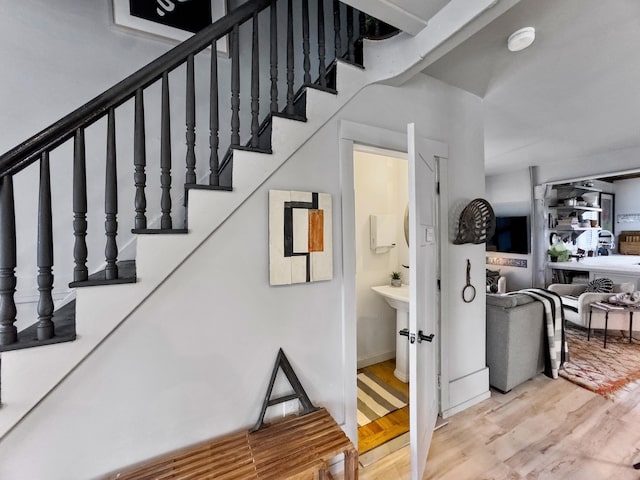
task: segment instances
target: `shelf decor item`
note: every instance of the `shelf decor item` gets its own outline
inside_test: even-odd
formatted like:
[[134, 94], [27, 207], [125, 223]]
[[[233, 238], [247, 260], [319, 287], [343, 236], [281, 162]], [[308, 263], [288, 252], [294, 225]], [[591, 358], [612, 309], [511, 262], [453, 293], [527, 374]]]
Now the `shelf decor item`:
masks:
[[458, 244], [470, 243], [477, 244], [483, 243], [492, 238], [495, 232], [496, 224], [496, 218], [493, 209], [487, 200], [480, 198], [475, 198], [462, 210], [458, 225], [457, 235], [453, 243]]
[[614, 215], [614, 194], [608, 193], [600, 193], [600, 206], [602, 210], [600, 214], [600, 225], [603, 230], [614, 231], [614, 221], [613, 223]]
[[391, 278], [391, 283], [390, 283], [392, 287], [398, 287], [402, 286], [402, 281], [400, 272], [394, 272], [396, 271], [392, 272], [390, 276]]

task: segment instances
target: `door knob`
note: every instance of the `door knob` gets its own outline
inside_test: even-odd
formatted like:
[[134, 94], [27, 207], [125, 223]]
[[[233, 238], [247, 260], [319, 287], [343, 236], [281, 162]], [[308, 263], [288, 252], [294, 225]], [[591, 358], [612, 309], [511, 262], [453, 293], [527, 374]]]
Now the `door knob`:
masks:
[[432, 342], [433, 338], [434, 338], [434, 334], [426, 335], [425, 336], [422, 330], [419, 330], [418, 335], [418, 342], [420, 343], [423, 341]]
[[408, 328], [404, 328], [398, 332], [400, 334], [398, 335], [406, 336], [410, 342], [411, 344], [415, 343], [416, 337], [414, 333], [410, 333]]

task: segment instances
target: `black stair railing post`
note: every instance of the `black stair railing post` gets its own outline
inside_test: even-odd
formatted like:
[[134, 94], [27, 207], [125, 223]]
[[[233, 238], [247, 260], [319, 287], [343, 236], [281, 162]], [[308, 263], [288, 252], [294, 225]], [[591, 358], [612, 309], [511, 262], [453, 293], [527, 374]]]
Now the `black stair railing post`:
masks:
[[13, 180], [11, 174], [0, 178], [0, 345], [9, 345], [17, 342], [17, 330], [15, 326], [17, 311], [14, 298], [17, 281], [15, 273], [17, 255], [16, 250], [16, 238], [15, 213], [13, 187]]
[[294, 46], [293, 23], [293, 7], [292, 0], [288, 0], [287, 23], [287, 40], [286, 44], [287, 62], [287, 96], [286, 113], [290, 115], [294, 115]]
[[73, 209], [74, 217], [73, 221], [74, 237], [75, 237], [73, 250], [75, 266], [73, 276], [74, 282], [85, 281], [88, 279], [87, 257], [88, 251], [86, 242], [87, 228], [87, 199], [86, 166], [85, 137], [83, 128], [78, 128], [75, 133], [74, 142], [73, 186]]
[[117, 259], [118, 249], [116, 240], [117, 232], [117, 215], [118, 209], [117, 186], [116, 138], [115, 127], [115, 112], [113, 107], [108, 110], [107, 125], [106, 171], [105, 180], [105, 233], [106, 237], [105, 254], [106, 261], [105, 274], [105, 280], [113, 280], [118, 278], [118, 272]]
[[231, 36], [232, 40], [231, 44], [232, 56], [231, 83], [231, 107], [232, 111], [231, 124], [231, 146], [236, 146], [240, 145], [240, 133], [239, 135], [240, 123], [239, 113], [240, 105], [240, 80], [239, 57], [239, 25], [234, 25]]
[[259, 94], [260, 90], [259, 85], [259, 41], [258, 18], [258, 13], [256, 12], [253, 17], [252, 26], [252, 49], [251, 72], [251, 147], [256, 148], [259, 146]]
[[347, 34], [347, 39], [348, 57], [347, 57], [350, 62], [355, 62], [355, 52], [354, 29], [354, 8], [348, 5], [346, 12]]
[[50, 175], [49, 154], [46, 150], [42, 155], [40, 163], [40, 176], [38, 222], [37, 257], [38, 274], [37, 280], [39, 295], [39, 300], [37, 305], [38, 321], [36, 328], [37, 340], [46, 340], [54, 337], [54, 325], [52, 320], [54, 308], [52, 296], [53, 282], [54, 277], [52, 273], [53, 261], [53, 237]]
[[170, 115], [169, 86], [168, 72], [164, 71], [162, 78], [161, 121], [161, 159], [160, 157], [161, 175], [160, 179], [161, 187], [161, 230], [172, 230], [172, 224], [171, 209], [172, 205], [171, 196], [171, 138]]
[[278, 112], [278, 86], [277, 82], [278, 78], [278, 56], [277, 33], [277, 0], [272, 0], [270, 10], [270, 78], [271, 82], [270, 97], [271, 101], [270, 106], [271, 113]]
[[319, 71], [320, 87], [327, 87], [326, 68], [326, 59], [325, 34], [324, 11], [324, 0], [318, 0], [318, 45]]
[[366, 15], [364, 12], [360, 11], [358, 16], [359, 26], [358, 38], [361, 40], [364, 39], [365, 30], [366, 26]]
[[334, 0], [333, 3], [334, 30], [334, 39], [335, 37], [334, 46], [334, 55], [336, 59], [341, 58], [341, 53], [342, 49], [341, 42], [341, 23], [340, 8], [340, 4], [339, 0]]
[[146, 208], [147, 204], [145, 191], [146, 185], [146, 148], [145, 127], [144, 104], [143, 89], [137, 89], [135, 96], [134, 141], [134, 174], [135, 196], [134, 204], [136, 213], [134, 223], [134, 228], [142, 230], [147, 228]]
[[[196, 123], [195, 100], [195, 86], [194, 63], [194, 54], [187, 56], [186, 92], [186, 144], [187, 148], [186, 153], [186, 167], [185, 184], [196, 184], [196, 165], [195, 146], [196, 136], [195, 129]], [[212, 49], [212, 55], [216, 56], [216, 51]]]
[[303, 46], [303, 68], [304, 76], [303, 78], [304, 84], [308, 85], [312, 83], [310, 71], [310, 50], [309, 27], [309, 11], [308, 0], [302, 0], [302, 24]]
[[219, 186], [219, 114], [218, 69], [218, 62], [216, 53], [216, 41], [214, 40], [211, 47], [212, 49], [210, 71], [210, 108], [209, 125], [210, 131], [209, 142], [210, 148], [209, 169], [210, 167], [209, 184], [212, 186]]

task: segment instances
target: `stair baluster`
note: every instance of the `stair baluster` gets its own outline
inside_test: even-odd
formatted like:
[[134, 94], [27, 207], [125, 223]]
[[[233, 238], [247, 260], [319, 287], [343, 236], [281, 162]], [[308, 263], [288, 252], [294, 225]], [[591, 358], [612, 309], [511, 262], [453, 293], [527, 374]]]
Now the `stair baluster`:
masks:
[[38, 340], [46, 340], [54, 337], [54, 325], [52, 321], [54, 306], [52, 296], [53, 282], [54, 278], [52, 273], [53, 261], [53, 236], [49, 152], [45, 150], [42, 154], [40, 164], [40, 175], [38, 221], [37, 260], [38, 271], [37, 280], [39, 295], [39, 299], [37, 307], [38, 321], [36, 329]]
[[16, 238], [15, 215], [13, 187], [13, 179], [10, 174], [0, 178], [0, 345], [10, 345], [17, 342], [17, 330], [15, 326], [17, 311], [14, 298], [17, 281], [15, 274], [16, 262]]
[[147, 228], [146, 208], [147, 204], [145, 191], [146, 183], [146, 150], [145, 127], [144, 104], [144, 97], [143, 90], [140, 88], [136, 90], [135, 97], [134, 132], [134, 166], [135, 202], [135, 209], [136, 213], [134, 223], [134, 230], [143, 230]]
[[[133, 154], [135, 191], [133, 233], [180, 232], [172, 227], [171, 170], [171, 145], [169, 72], [186, 65], [185, 104], [185, 187], [223, 190], [232, 190], [233, 150], [241, 145], [240, 124], [240, 26], [252, 20], [249, 142], [241, 144], [262, 151], [267, 150], [271, 117], [281, 111], [298, 119], [304, 117], [296, 109], [304, 107], [304, 95], [296, 96], [296, 88], [312, 84], [311, 57], [312, 42], [310, 24], [309, 0], [300, 0], [300, 10], [294, 10], [294, 0], [288, 0], [283, 18], [287, 30], [283, 45], [286, 50], [286, 106], [279, 106], [278, 75], [279, 64], [277, 0], [250, 0], [175, 48], [0, 157], [0, 348], [6, 350], [35, 346], [30, 333], [18, 335], [15, 327], [17, 311], [15, 303], [17, 251], [13, 183], [13, 175], [39, 160], [41, 171], [38, 222], [38, 323], [30, 328], [44, 344], [72, 340], [76, 333], [66, 334], [68, 326], [62, 319], [68, 312], [58, 317], [53, 313], [53, 238], [50, 189], [50, 151], [74, 137], [73, 172], [73, 281], [71, 287], [130, 282], [137, 279], [127, 271], [132, 262], [119, 267], [117, 237], [118, 196], [117, 175], [115, 109], [134, 98]], [[88, 273], [87, 222], [88, 215], [85, 131], [107, 114], [105, 193], [105, 268], [103, 277]], [[160, 230], [148, 230], [144, 89], [161, 79], [160, 198]], [[209, 117], [209, 186], [197, 185], [196, 131], [196, 100], [195, 70], [196, 54], [211, 46]], [[222, 99], [231, 102], [231, 135], [228, 150], [220, 155], [220, 133], [217, 43], [224, 35], [229, 35], [231, 58], [231, 96]], [[333, 12], [336, 57], [344, 56], [350, 61], [361, 60], [361, 51], [354, 48], [355, 28], [361, 40], [365, 30], [365, 14], [346, 6], [346, 27], [341, 25], [341, 3], [335, 0], [326, 9]], [[270, 115], [260, 121], [259, 13], [270, 7], [270, 66], [268, 76], [261, 81], [270, 81]], [[336, 87], [327, 72], [325, 11], [325, 0], [317, 0], [317, 30], [318, 82], [322, 88]], [[302, 73], [296, 86], [296, 47], [301, 47]], [[343, 48], [341, 36], [344, 27], [348, 45]], [[354, 25], [354, 15], [358, 15], [359, 26]]]
[[105, 280], [113, 280], [118, 279], [118, 270], [117, 261], [118, 249], [116, 240], [117, 232], [117, 215], [118, 211], [117, 182], [116, 145], [115, 120], [115, 112], [113, 107], [109, 109], [107, 119], [107, 143], [105, 185], [105, 232], [106, 238], [105, 255], [106, 259], [105, 276]]
[[232, 110], [231, 127], [231, 146], [240, 146], [240, 136], [239, 132], [240, 126], [239, 112], [240, 104], [240, 79], [239, 56], [239, 29], [238, 25], [234, 25], [231, 36], [232, 40], [231, 44], [232, 60], [231, 83], [231, 106]]
[[346, 12], [347, 32], [347, 40], [348, 54], [347, 58], [349, 62], [355, 62], [355, 53], [354, 30], [354, 10], [352, 6], [347, 6]]
[[303, 81], [306, 86], [312, 83], [310, 72], [310, 50], [309, 27], [309, 13], [308, 0], [302, 0], [302, 19], [303, 53], [303, 68], [304, 74]]
[[287, 61], [287, 97], [286, 112], [289, 116], [294, 114], [294, 56], [293, 13], [293, 9], [292, 0], [288, 0], [287, 23], [287, 41], [286, 45]]
[[161, 230], [172, 230], [172, 225], [171, 208], [172, 204], [170, 191], [171, 187], [171, 137], [170, 116], [169, 83], [168, 73], [166, 70], [162, 76], [161, 123], [161, 156], [160, 160], [161, 172], [161, 209], [162, 213], [161, 218]]
[[318, 47], [319, 69], [319, 73], [320, 87], [327, 88], [326, 69], [326, 58], [325, 35], [324, 12], [324, 0], [318, 0]]
[[[195, 86], [194, 63], [194, 54], [187, 56], [186, 92], [186, 167], [185, 184], [188, 185], [197, 183], [196, 175], [195, 171], [196, 167], [195, 144], [196, 138], [195, 128], [196, 124], [195, 101]], [[215, 55], [215, 50], [212, 50], [212, 55]]]
[[83, 128], [78, 128], [75, 133], [74, 144], [73, 190], [73, 206], [74, 218], [73, 222], [74, 236], [74, 260], [75, 264], [73, 276], [74, 282], [86, 281], [88, 277], [87, 259], [88, 251], [86, 242], [87, 228], [87, 201], [86, 168], [85, 137]]
[[342, 47], [341, 44], [341, 23], [340, 4], [339, 0], [334, 0], [333, 3], [334, 30], [334, 39], [335, 37], [334, 46], [334, 55], [336, 59], [341, 58]]
[[209, 185], [214, 186], [219, 186], [219, 109], [218, 86], [218, 61], [215, 53], [216, 45], [216, 40], [211, 45], [212, 51], [210, 63], [210, 101], [209, 122], [210, 134], [209, 138], [210, 150], [210, 154], [209, 165], [210, 169], [209, 180]]
[[259, 95], [260, 91], [259, 82], [259, 41], [258, 18], [258, 13], [256, 12], [253, 17], [252, 26], [252, 44], [251, 67], [251, 139], [250, 143], [252, 148], [257, 148], [259, 145]]
[[271, 82], [270, 97], [271, 98], [270, 109], [271, 113], [278, 112], [278, 86], [277, 82], [278, 76], [278, 56], [277, 33], [277, 0], [272, 0], [270, 10], [270, 78]]

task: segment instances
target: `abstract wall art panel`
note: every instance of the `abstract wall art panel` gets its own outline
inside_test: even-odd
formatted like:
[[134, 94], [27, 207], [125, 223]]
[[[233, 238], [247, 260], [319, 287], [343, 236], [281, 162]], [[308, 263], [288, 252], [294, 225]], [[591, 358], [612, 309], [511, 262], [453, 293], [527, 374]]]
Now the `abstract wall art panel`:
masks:
[[333, 274], [332, 261], [332, 195], [324, 193], [271, 190], [269, 194], [269, 221], [270, 285], [286, 285], [296, 283], [305, 283], [332, 279]]

